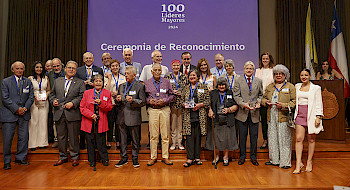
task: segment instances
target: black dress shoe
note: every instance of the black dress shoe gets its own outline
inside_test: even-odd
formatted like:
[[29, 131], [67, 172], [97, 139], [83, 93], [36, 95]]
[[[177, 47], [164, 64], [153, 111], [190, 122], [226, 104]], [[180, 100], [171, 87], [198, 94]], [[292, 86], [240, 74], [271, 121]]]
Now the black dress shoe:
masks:
[[92, 167], [96, 166], [96, 163], [94, 162], [90, 162], [90, 167]]
[[35, 151], [37, 149], [35, 148], [30, 148], [30, 151]]
[[267, 145], [263, 146], [261, 146], [260, 149], [265, 149], [269, 146]]
[[11, 164], [9, 162], [8, 164], [4, 164], [4, 165], [3, 169], [6, 170], [12, 169], [11, 168]]
[[29, 165], [30, 163], [28, 161], [24, 160], [15, 160], [15, 164], [24, 165]]
[[257, 160], [251, 160], [252, 164], [256, 166], [260, 165], [259, 164]]
[[238, 165], [242, 165], [246, 162], [245, 161], [244, 159], [240, 159], [238, 162]]
[[68, 159], [63, 159], [65, 160], [58, 160], [55, 164], [54, 162], [54, 166], [58, 166], [64, 164], [62, 163], [67, 163], [68, 161]]
[[108, 166], [109, 165], [109, 161], [102, 161], [103, 166]]
[[270, 162], [266, 162], [265, 165], [268, 165], [279, 166], [279, 164], [274, 164], [269, 161]]

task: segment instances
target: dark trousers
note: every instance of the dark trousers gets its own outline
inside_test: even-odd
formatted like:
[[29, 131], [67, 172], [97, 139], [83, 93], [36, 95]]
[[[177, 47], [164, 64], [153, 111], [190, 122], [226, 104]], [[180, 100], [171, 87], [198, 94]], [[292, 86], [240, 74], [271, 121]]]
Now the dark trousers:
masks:
[[3, 150], [4, 164], [9, 164], [11, 161], [11, 150], [12, 142], [16, 129], [16, 124], [18, 124], [18, 132], [17, 147], [17, 151], [15, 157], [16, 160], [25, 160], [28, 152], [28, 140], [29, 136], [28, 129], [28, 125], [29, 121], [25, 120], [24, 118], [20, 116], [17, 122], [5, 122], [2, 124], [3, 134]]
[[113, 136], [115, 136], [116, 143], [120, 141], [119, 136], [119, 131], [118, 126], [116, 120], [117, 122], [117, 107], [118, 106], [114, 105], [112, 110], [108, 112], [108, 126], [109, 130], [107, 132], [107, 142], [113, 142]]
[[50, 143], [54, 142], [55, 139], [53, 125], [53, 111], [52, 104], [49, 104], [48, 120], [48, 142]]
[[[69, 144], [69, 150], [71, 158], [72, 159], [78, 159], [80, 150], [79, 145], [79, 136], [78, 138], [81, 121], [70, 121], [66, 120], [65, 114], [63, 113], [61, 117], [58, 121], [56, 121], [57, 134], [58, 138], [58, 146], [59, 150], [60, 160], [63, 160], [68, 158], [67, 148], [67, 144]], [[69, 138], [69, 143], [68, 140], [68, 136]]]
[[246, 157], [246, 144], [248, 132], [248, 128], [249, 129], [250, 141], [250, 156], [251, 160], [256, 160], [257, 158], [257, 145], [258, 133], [259, 123], [254, 123], [252, 122], [250, 112], [249, 114], [246, 121], [245, 122], [239, 121], [238, 120], [239, 130], [239, 139], [240, 155], [240, 159], [245, 159]]
[[268, 139], [267, 134], [268, 129], [267, 120], [267, 107], [261, 106], [260, 111], [261, 120], [262, 126], [263, 139], [266, 140]]
[[187, 158], [191, 160], [198, 159], [200, 159], [201, 145], [201, 134], [199, 121], [197, 122], [191, 122], [191, 135], [185, 136], [187, 137], [186, 142]]
[[134, 126], [119, 125], [120, 137], [120, 147], [121, 145], [120, 154], [122, 159], [124, 160], [128, 160], [127, 149], [127, 143], [128, 135], [127, 131], [129, 130], [131, 135], [132, 143], [132, 160], [138, 160], [138, 156], [140, 147], [140, 130], [141, 126], [140, 125]]
[[106, 144], [106, 132], [100, 133], [95, 133], [97, 134], [91, 133], [87, 133], [86, 131], [87, 150], [88, 152], [88, 160], [91, 164], [92, 162], [94, 163], [96, 162], [95, 153], [95, 151], [96, 147], [98, 151], [101, 159], [103, 161], [108, 161], [108, 154]]
[[85, 132], [81, 130], [79, 131], [80, 139], [80, 143], [79, 144], [81, 148], [85, 147], [86, 143], [85, 145], [86, 140], [84, 139], [86, 139], [85, 134]]

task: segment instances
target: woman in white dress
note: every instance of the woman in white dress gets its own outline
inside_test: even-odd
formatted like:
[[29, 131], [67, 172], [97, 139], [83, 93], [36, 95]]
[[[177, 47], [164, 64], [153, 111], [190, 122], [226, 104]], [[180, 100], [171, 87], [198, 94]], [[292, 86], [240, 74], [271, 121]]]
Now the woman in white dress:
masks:
[[[270, 84], [274, 82], [273, 72], [274, 62], [272, 55], [267, 52], [262, 54], [261, 54], [259, 62], [259, 67], [260, 68], [256, 69], [255, 76], [256, 77], [261, 79], [263, 84], [263, 92], [265, 92], [266, 87]], [[268, 139], [268, 135], [267, 114], [267, 107], [263, 106], [261, 106], [260, 111], [261, 120], [263, 137], [264, 139], [262, 146], [260, 148], [262, 149], [266, 149], [268, 145], [267, 141]]]
[[105, 85], [105, 89], [111, 91], [112, 95], [112, 102], [113, 106], [112, 110], [108, 112], [108, 125], [109, 129], [107, 132], [107, 148], [110, 149], [112, 145], [111, 144], [113, 141], [113, 136], [115, 136], [116, 146], [118, 149], [119, 145], [119, 133], [117, 123], [117, 119], [118, 107], [117, 103], [115, 99], [118, 94], [118, 88], [121, 84], [126, 82], [125, 78], [126, 77], [119, 73], [120, 65], [119, 61], [116, 59], [112, 60], [111, 59], [110, 70], [111, 68], [111, 73], [107, 73], [105, 76], [104, 80]]
[[47, 98], [50, 92], [50, 84], [47, 77], [43, 71], [44, 70], [44, 66], [42, 62], [35, 62], [32, 70], [33, 76], [28, 77], [32, 82], [34, 90], [34, 102], [31, 107], [31, 118], [29, 122], [29, 136], [28, 147], [33, 151], [35, 151], [37, 147], [41, 148], [45, 148], [48, 144], [48, 120], [49, 104]]

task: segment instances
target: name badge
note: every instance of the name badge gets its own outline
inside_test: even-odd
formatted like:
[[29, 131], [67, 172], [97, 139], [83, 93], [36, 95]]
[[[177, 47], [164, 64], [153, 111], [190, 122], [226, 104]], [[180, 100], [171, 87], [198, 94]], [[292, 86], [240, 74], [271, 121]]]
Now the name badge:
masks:
[[227, 99], [232, 99], [232, 95], [227, 95]]
[[162, 93], [166, 93], [166, 89], [160, 89], [161, 94]]
[[136, 91], [129, 91], [129, 95], [136, 95]]
[[289, 88], [284, 88], [286, 89], [282, 89], [282, 92], [287, 92], [288, 93], [289, 92]]
[[139, 74], [137, 74], [136, 77], [139, 77]]
[[204, 93], [204, 89], [198, 89], [199, 94], [200, 93]]
[[23, 89], [23, 93], [29, 93], [29, 86], [27, 86], [27, 87]]
[[106, 101], [109, 99], [107, 97], [103, 97], [103, 100]]
[[97, 72], [93, 72], [93, 76], [94, 75], [100, 74]]
[[170, 83], [175, 83], [175, 80], [174, 79], [170, 79]]

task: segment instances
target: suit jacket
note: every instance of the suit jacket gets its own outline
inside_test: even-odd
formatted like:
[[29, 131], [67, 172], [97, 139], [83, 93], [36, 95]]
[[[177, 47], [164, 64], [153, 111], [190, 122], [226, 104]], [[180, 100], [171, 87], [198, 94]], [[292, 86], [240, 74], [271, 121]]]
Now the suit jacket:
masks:
[[2, 80], [1, 85], [1, 89], [2, 105], [0, 109], [0, 122], [13, 122], [17, 121], [19, 116], [16, 112], [19, 108], [20, 107], [25, 107], [27, 110], [23, 116], [24, 119], [28, 121], [31, 118], [30, 109], [33, 103], [34, 99], [34, 93], [33, 86], [31, 82], [28, 78], [24, 77], [22, 77], [22, 82], [21, 87], [20, 89], [21, 93], [18, 92], [17, 87], [16, 78], [15, 80], [14, 75], [11, 76]]
[[[77, 71], [75, 77], [77, 77], [83, 80], [84, 81], [88, 80], [87, 79], [87, 73], [86, 66], [84, 65], [82, 66], [77, 68]], [[94, 75], [99, 74], [103, 76], [104, 76], [103, 71], [100, 67], [93, 65], [92, 66], [92, 70], [91, 83], [94, 76]], [[87, 89], [91, 89], [94, 87], [88, 84], [86, 84], [86, 89], [89, 90]]]
[[50, 71], [47, 75], [49, 79], [50, 87], [51, 89], [54, 85], [55, 79], [60, 77], [64, 77], [65, 76], [65, 72], [62, 68], [62, 70], [59, 74], [55, 74], [54, 71]]
[[[60, 106], [53, 106], [54, 108], [54, 118], [53, 116], [54, 121], [58, 121], [61, 117], [63, 113], [64, 113], [67, 120], [70, 121], [77, 121], [81, 120], [81, 114], [79, 109], [81, 100], [82, 100], [83, 94], [86, 89], [83, 80], [80, 79], [76, 77], [73, 77], [73, 78], [66, 96], [64, 91], [65, 85], [65, 77], [61, 77], [56, 79], [53, 87], [51, 90], [49, 98], [51, 104], [53, 104], [53, 100], [59, 99], [60, 103]], [[74, 106], [70, 109], [66, 109], [62, 108], [61, 104], [63, 105], [68, 102], [72, 102]]]
[[[94, 90], [95, 89], [85, 90], [82, 101], [80, 103], [80, 109], [82, 116], [83, 114], [81, 125], [81, 130], [86, 132], [91, 133], [92, 125], [93, 125], [93, 121], [91, 117], [94, 113], [94, 103], [95, 97]], [[99, 107], [99, 115], [100, 117], [98, 121], [98, 133], [102, 133], [108, 131], [108, 120], [107, 115], [110, 110], [112, 110], [113, 107], [111, 99], [111, 93], [109, 90], [103, 89], [102, 90], [100, 95], [101, 103], [98, 107]]]
[[[308, 133], [311, 134], [318, 134], [319, 132], [324, 130], [322, 123], [322, 119], [320, 124], [321, 125], [316, 128], [315, 124], [316, 116], [318, 115], [323, 116], [323, 104], [322, 100], [321, 87], [317, 85], [316, 85], [311, 82], [309, 90], [308, 101], [308, 110], [307, 121]], [[294, 116], [294, 120], [297, 116], [298, 112], [298, 103], [299, 105], [298, 96], [298, 92], [300, 92], [300, 90], [302, 83], [299, 83], [295, 85], [296, 91], [296, 107]]]
[[140, 125], [141, 125], [142, 120], [141, 115], [141, 107], [145, 105], [146, 101], [146, 99], [145, 86], [137, 80], [136, 81], [136, 78], [134, 83], [126, 95], [128, 95], [132, 97], [133, 98], [133, 102], [131, 103], [127, 101], [126, 100], [124, 96], [125, 87], [127, 83], [127, 82], [124, 83], [119, 86], [118, 90], [118, 94], [123, 95], [122, 99], [120, 108], [118, 112], [118, 115], [117, 120], [119, 125], [133, 126]]
[[[189, 75], [189, 71], [192, 70], [197, 70], [197, 67], [191, 64], [190, 63], [188, 73]], [[183, 71], [183, 67], [184, 67], [182, 63], [180, 67], [180, 72], [184, 74], [186, 73]]]
[[253, 123], [257, 123], [259, 122], [260, 114], [259, 109], [247, 110], [249, 109], [244, 108], [244, 106], [249, 100], [252, 101], [253, 97], [255, 102], [257, 102], [261, 103], [261, 100], [263, 96], [263, 90], [262, 83], [261, 79], [257, 78], [258, 77], [253, 77], [251, 92], [251, 95], [249, 95], [249, 88], [244, 76], [245, 75], [241, 75], [235, 82], [233, 90], [234, 94], [234, 98], [236, 102], [239, 106], [236, 117], [237, 120], [244, 122], [247, 120], [249, 112], [251, 113], [251, 119]]

